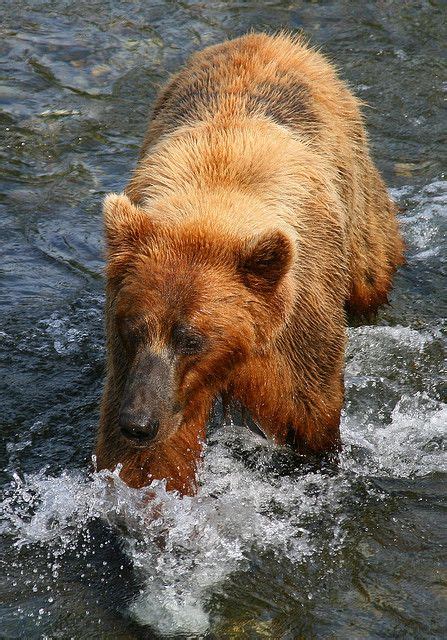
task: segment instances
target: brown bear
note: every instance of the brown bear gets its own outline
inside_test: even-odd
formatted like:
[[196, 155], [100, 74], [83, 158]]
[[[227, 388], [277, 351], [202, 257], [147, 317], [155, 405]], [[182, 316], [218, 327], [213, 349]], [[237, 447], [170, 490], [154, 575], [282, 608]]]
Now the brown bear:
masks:
[[107, 195], [104, 206], [107, 259], [107, 292], [106, 313], [108, 360], [97, 447], [98, 469], [121, 467], [120, 476], [132, 487], [141, 487], [156, 479], [166, 479], [168, 488], [188, 495], [196, 490], [196, 474], [211, 408], [217, 396], [229, 397], [245, 408], [266, 435], [279, 444], [289, 444], [302, 453], [336, 452], [340, 446], [339, 424], [343, 398], [343, 368], [346, 337], [346, 312], [369, 314], [386, 301], [395, 269], [403, 260], [403, 246], [395, 216], [395, 208], [370, 157], [359, 102], [335, 73], [334, 66], [297, 36], [252, 34], [208, 48], [193, 56], [183, 70], [173, 76], [158, 96], [138, 164], [124, 195]]

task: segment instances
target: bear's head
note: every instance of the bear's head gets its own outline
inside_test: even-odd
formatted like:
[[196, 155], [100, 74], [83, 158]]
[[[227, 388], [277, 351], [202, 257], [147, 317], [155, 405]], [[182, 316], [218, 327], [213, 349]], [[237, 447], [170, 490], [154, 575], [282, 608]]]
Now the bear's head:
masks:
[[145, 447], [168, 438], [182, 425], [208, 415], [214, 399], [237, 381], [238, 365], [268, 351], [287, 322], [293, 307], [293, 266], [295, 255], [294, 243], [283, 230], [275, 229], [248, 238], [221, 230], [214, 224], [187, 218], [173, 225], [136, 206], [124, 195], [111, 194], [105, 200], [104, 211], [107, 257], [107, 321], [109, 360], [109, 384], [114, 385], [114, 407], [107, 409], [113, 428], [134, 447]]

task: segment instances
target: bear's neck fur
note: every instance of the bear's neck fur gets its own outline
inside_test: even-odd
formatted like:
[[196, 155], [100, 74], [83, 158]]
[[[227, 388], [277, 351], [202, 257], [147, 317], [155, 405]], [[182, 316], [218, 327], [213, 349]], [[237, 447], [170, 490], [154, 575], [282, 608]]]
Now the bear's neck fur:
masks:
[[306, 140], [266, 118], [245, 118], [230, 125], [220, 127], [207, 123], [181, 128], [174, 133], [161, 138], [140, 161], [126, 190], [126, 195], [136, 204], [149, 211], [152, 218], [172, 224], [181, 223], [187, 219], [202, 220], [203, 224], [234, 232], [234, 218], [238, 219], [238, 234], [249, 236], [279, 227], [296, 240], [300, 225], [297, 208], [312, 210], [311, 216], [315, 216], [315, 196], [323, 190], [328, 193], [327, 201], [334, 203], [332, 209], [325, 212], [333, 218], [339, 206], [337, 192], [328, 179], [327, 158], [315, 153]]

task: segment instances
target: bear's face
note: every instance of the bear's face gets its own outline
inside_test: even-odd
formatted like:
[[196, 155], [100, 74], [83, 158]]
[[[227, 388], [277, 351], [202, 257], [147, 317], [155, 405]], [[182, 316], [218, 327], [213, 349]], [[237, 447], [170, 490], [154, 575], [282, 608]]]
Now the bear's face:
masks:
[[168, 439], [183, 424], [207, 417], [215, 397], [224, 392], [239, 364], [268, 349], [278, 332], [285, 323], [293, 305], [293, 279], [290, 272], [294, 256], [293, 244], [283, 232], [275, 231], [244, 242], [234, 237], [222, 237], [216, 229], [205, 229], [192, 225], [164, 226], [151, 220], [150, 214], [132, 205], [127, 197], [111, 195], [105, 201], [107, 256], [109, 344], [118, 388], [118, 414], [115, 418], [122, 435], [137, 448]]

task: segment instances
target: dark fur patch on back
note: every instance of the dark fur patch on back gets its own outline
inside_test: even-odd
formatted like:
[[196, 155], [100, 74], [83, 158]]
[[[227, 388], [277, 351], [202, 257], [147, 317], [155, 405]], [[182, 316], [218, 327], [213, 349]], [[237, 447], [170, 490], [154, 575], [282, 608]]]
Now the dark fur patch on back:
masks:
[[306, 87], [295, 81], [290, 81], [285, 84], [270, 82], [263, 82], [256, 85], [256, 90], [248, 95], [246, 108], [248, 113], [252, 115], [259, 113], [270, 117], [277, 123], [284, 126], [291, 126], [295, 128], [314, 126], [317, 124], [317, 119], [310, 106], [310, 97]]
[[278, 124], [300, 129], [313, 130], [318, 126], [318, 121], [311, 107], [311, 99], [307, 88], [295, 80], [286, 77], [277, 82], [263, 81], [248, 88], [246, 92], [234, 93], [223, 88], [210, 89], [212, 78], [196, 78], [186, 84], [176, 79], [168, 86], [157, 101], [152, 114], [153, 119], [161, 119], [170, 132], [177, 127], [192, 122], [196, 122], [218, 114], [222, 106], [230, 96], [240, 102], [241, 113], [245, 113], [250, 116], [263, 115], [271, 118]]
[[218, 102], [219, 94], [215, 91], [208, 91], [203, 85], [202, 81], [199, 79], [184, 85], [179, 80], [174, 80], [161, 95], [154, 107], [152, 117], [153, 119], [160, 118], [164, 121], [170, 130], [187, 123], [197, 121], [201, 119], [205, 113], [215, 113]]

